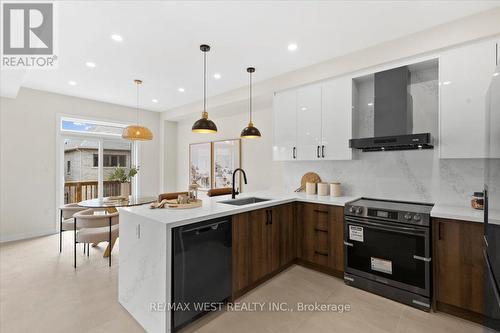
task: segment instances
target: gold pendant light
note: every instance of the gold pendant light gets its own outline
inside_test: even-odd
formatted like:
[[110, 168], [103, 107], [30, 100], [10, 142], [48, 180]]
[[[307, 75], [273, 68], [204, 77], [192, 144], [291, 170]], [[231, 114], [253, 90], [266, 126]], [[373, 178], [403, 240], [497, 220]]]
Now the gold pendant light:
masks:
[[256, 68], [250, 67], [246, 69], [249, 74], [249, 90], [250, 94], [249, 101], [250, 119], [248, 125], [248, 127], [244, 128], [241, 133], [241, 138], [260, 138], [261, 134], [259, 130], [255, 127], [254, 126], [252, 120], [252, 73], [254, 73]]
[[128, 126], [123, 130], [122, 134], [122, 138], [129, 140], [136, 141], [143, 141], [152, 140], [153, 136], [152, 132], [146, 127], [139, 125], [139, 87], [142, 81], [137, 79], [133, 81], [136, 85], [137, 89], [137, 121], [136, 125], [132, 125]]
[[203, 108], [202, 117], [193, 124], [192, 128], [192, 132], [199, 133], [217, 133], [217, 127], [214, 122], [208, 119], [208, 113], [206, 110], [206, 53], [210, 51], [210, 46], [204, 44], [200, 45], [200, 49], [203, 53], [203, 66], [204, 70], [203, 79]]

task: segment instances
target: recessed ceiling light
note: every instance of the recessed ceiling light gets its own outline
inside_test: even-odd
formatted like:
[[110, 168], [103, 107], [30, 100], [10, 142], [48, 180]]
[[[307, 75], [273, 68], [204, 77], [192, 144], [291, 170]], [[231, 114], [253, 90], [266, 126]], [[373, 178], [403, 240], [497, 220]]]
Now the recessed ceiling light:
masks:
[[500, 73], [496, 72], [492, 75], [494, 76], [498, 76], [499, 74]]
[[307, 109], [307, 107], [301, 107], [301, 111], [306, 111]]
[[442, 82], [443, 85], [447, 85], [451, 84], [451, 81], [446, 81]]
[[221, 74], [220, 73], [216, 73], [213, 75], [214, 79], [220, 79], [221, 78]]
[[97, 65], [93, 62], [88, 61], [88, 62], [85, 63], [86, 66], [90, 68], [95, 68], [96, 66]]
[[371, 102], [366, 105], [370, 106], [373, 106], [375, 104]]
[[69, 83], [68, 84], [72, 86], [75, 86], [77, 83], [75, 81], [71, 80], [67, 82]]
[[123, 37], [121, 35], [117, 34], [112, 34], [111, 36], [111, 40], [112, 39], [115, 41], [119, 42], [123, 41]]
[[185, 89], [183, 87], [179, 87], [178, 90], [180, 92], [185, 92]]
[[296, 51], [298, 49], [298, 45], [295, 43], [290, 43], [288, 46], [288, 50], [291, 51]]
[[158, 103], [158, 100], [156, 99], [152, 99], [153, 104], [154, 103]]

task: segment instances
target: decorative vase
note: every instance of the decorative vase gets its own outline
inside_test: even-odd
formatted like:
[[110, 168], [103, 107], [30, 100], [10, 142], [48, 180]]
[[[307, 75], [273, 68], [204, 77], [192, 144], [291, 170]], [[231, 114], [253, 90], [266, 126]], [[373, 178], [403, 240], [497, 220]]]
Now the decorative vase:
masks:
[[120, 195], [127, 198], [130, 196], [130, 183], [126, 182], [124, 183], [120, 183]]

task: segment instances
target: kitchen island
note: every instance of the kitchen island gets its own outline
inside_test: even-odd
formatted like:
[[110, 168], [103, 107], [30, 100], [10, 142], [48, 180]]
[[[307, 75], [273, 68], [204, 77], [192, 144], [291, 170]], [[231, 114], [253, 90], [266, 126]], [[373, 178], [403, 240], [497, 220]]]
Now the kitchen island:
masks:
[[[336, 206], [341, 210], [346, 203], [357, 199], [357, 197], [336, 197], [309, 195], [302, 193], [287, 193], [260, 192], [241, 195], [237, 198], [256, 197], [270, 200], [240, 206], [221, 203], [223, 201], [229, 200], [231, 196], [222, 196], [203, 199], [202, 207], [184, 210], [166, 209], [150, 209], [148, 205], [120, 209], [119, 301], [147, 332], [172, 332], [171, 314], [172, 286], [173, 230], [178, 227], [194, 224], [205, 221], [232, 216], [241, 216], [247, 212], [258, 211], [271, 211], [267, 208], [299, 202]], [[233, 246], [236, 246], [239, 240], [233, 237]], [[288, 216], [293, 219], [295, 214], [289, 212]], [[255, 218], [259, 219], [259, 214], [255, 214]], [[249, 215], [251, 220], [253, 215]]]

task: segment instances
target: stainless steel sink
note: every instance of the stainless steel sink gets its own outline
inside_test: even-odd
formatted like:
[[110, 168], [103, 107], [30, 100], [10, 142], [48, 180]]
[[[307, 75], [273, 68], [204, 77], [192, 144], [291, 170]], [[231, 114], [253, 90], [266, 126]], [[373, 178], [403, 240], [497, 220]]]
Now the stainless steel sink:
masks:
[[240, 206], [245, 205], [251, 204], [268, 201], [272, 199], [266, 199], [255, 197], [246, 197], [248, 198], [234, 199], [222, 201], [219, 201], [219, 203], [234, 205]]

